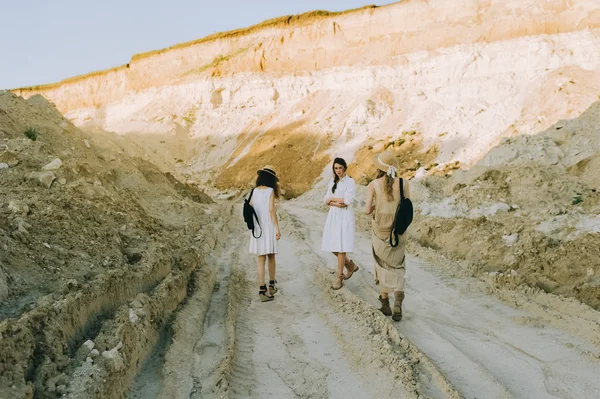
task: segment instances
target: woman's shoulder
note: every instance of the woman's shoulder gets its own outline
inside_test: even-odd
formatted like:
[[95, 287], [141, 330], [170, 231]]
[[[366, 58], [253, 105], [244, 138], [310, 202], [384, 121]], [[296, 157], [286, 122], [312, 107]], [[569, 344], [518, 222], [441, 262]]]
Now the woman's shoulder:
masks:
[[267, 186], [258, 186], [260, 187], [256, 187], [256, 190], [263, 192], [269, 192], [275, 190], [271, 187]]
[[378, 183], [378, 181], [381, 179], [377, 178], [379, 179], [374, 179], [369, 182], [367, 186], [370, 187], [374, 188]]
[[352, 185], [351, 186], [356, 184], [354, 179], [348, 175], [344, 178], [344, 180], [345, 184], [350, 185]]

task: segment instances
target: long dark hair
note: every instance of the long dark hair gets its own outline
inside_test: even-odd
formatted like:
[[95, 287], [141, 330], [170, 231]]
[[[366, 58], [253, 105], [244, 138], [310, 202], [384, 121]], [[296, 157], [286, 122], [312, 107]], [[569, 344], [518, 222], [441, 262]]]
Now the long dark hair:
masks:
[[261, 186], [265, 186], [270, 187], [274, 190], [275, 198], [279, 198], [280, 194], [280, 188], [279, 184], [278, 179], [275, 175], [264, 170], [259, 170], [256, 182], [255, 187]]
[[381, 170], [378, 170], [377, 178], [381, 178], [381, 177], [385, 176], [384, 191], [387, 197], [389, 203], [393, 200], [393, 189], [394, 179], [385, 172]]
[[338, 158], [340, 157], [334, 159], [332, 166], [332, 168], [334, 176], [334, 184], [332, 188], [332, 193], [335, 193], [336, 187], [337, 189], [337, 184], [339, 181], [339, 177], [335, 172], [335, 164], [338, 164], [343, 166], [345, 172], [347, 169], [347, 165], [346, 161], [342, 158]]

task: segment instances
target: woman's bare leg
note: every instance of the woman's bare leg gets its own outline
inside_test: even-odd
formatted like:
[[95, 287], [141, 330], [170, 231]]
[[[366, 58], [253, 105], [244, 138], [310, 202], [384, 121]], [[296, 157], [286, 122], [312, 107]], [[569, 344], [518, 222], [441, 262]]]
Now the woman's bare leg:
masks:
[[[350, 261], [350, 259], [346, 256], [345, 258], [344, 265], [347, 265]], [[338, 252], [332, 252], [332, 254], [337, 257], [338, 257], [340, 253]]]
[[261, 286], [265, 285], [265, 269], [266, 255], [259, 255], [258, 258], [257, 273], [259, 286]]
[[340, 276], [344, 274], [344, 266], [346, 262], [346, 253], [340, 252], [337, 255], [338, 264], [337, 266], [338, 276]]
[[276, 259], [275, 254], [267, 254], [268, 262], [269, 281], [273, 281], [275, 280], [276, 268]]

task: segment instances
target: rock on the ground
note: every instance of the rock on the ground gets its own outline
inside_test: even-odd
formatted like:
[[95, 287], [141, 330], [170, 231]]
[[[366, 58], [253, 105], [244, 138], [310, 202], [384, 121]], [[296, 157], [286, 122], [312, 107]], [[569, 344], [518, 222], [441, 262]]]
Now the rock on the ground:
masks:
[[60, 158], [57, 158], [55, 159], [43, 167], [42, 166], [42, 170], [56, 170], [58, 169], [62, 166], [62, 162]]
[[115, 371], [119, 371], [124, 368], [124, 363], [121, 355], [118, 350], [122, 347], [122, 343], [119, 343], [116, 347], [108, 351], [103, 351], [102, 356], [105, 360], [107, 365], [111, 370]]
[[54, 173], [50, 171], [47, 171], [43, 172], [35, 172], [30, 175], [30, 179], [31, 178], [38, 181], [41, 185], [49, 189], [56, 178], [56, 177]]
[[95, 345], [95, 343], [91, 340], [86, 340], [88, 341], [84, 342], [83, 346], [87, 347], [90, 351], [94, 349]]
[[24, 216], [28, 214], [30, 210], [29, 206], [25, 203], [23, 201], [15, 200], [10, 200], [8, 206], [8, 210], [12, 213], [18, 215]]
[[508, 204], [499, 202], [493, 205], [489, 208], [489, 216], [494, 215], [500, 212], [507, 212], [510, 210], [510, 206]]
[[49, 392], [57, 392], [59, 391], [59, 387], [62, 387], [61, 391], [64, 392], [64, 388], [66, 388], [65, 384], [69, 381], [68, 380], [65, 374], [59, 374], [59, 375], [49, 378], [46, 384], [47, 388]]
[[0, 163], [0, 169], [8, 169], [9, 167], [10, 166], [6, 163]]
[[132, 324], [135, 324], [138, 320], [139, 318], [133, 309], [130, 308], [129, 311], [129, 319]]
[[502, 238], [506, 246], [511, 246], [515, 244], [518, 240], [518, 234], [514, 234], [502, 236]]
[[0, 163], [3, 164], [7, 164], [10, 168], [17, 166], [19, 163], [19, 161], [12, 153], [6, 152], [0, 154]]

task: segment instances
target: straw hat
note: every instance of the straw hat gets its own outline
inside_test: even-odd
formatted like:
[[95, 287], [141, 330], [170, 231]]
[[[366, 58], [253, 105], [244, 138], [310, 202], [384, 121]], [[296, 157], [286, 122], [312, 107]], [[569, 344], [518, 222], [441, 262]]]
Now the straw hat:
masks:
[[378, 169], [385, 172], [393, 178], [395, 178], [397, 173], [398, 165], [396, 158], [392, 152], [387, 150], [373, 156], [372, 159], [373, 165]]
[[272, 175], [278, 179], [278, 178], [275, 171], [274, 170], [273, 166], [269, 165], [266, 165], [261, 169], [257, 171], [257, 174], [259, 174], [262, 172], [268, 173]]

